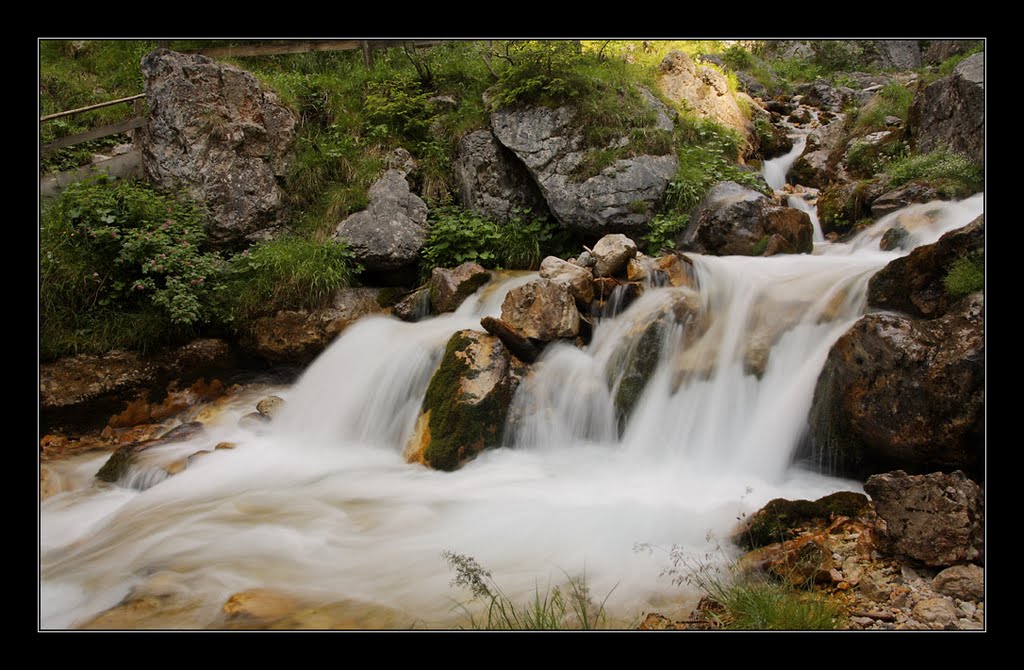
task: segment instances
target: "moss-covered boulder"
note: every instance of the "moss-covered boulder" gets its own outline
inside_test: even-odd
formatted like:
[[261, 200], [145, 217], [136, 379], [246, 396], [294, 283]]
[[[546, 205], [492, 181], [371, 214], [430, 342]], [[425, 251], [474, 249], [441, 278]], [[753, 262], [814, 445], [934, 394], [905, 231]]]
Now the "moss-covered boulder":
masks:
[[497, 337], [473, 330], [457, 331], [449, 340], [439, 367], [431, 379], [422, 406], [422, 412], [404, 454], [407, 461], [421, 463], [435, 469], [449, 471], [455, 470], [483, 449], [499, 446], [512, 393], [511, 374], [511, 357], [506, 347]]
[[747, 549], [755, 549], [775, 543], [788, 541], [796, 537], [798, 529], [812, 524], [825, 525], [835, 516], [855, 517], [862, 512], [869, 502], [864, 494], [847, 491], [842, 491], [825, 496], [814, 501], [802, 500], [773, 499], [748, 519], [735, 534], [734, 541], [739, 545]]
[[852, 183], [834, 184], [824, 189], [819, 196], [817, 203], [817, 210], [823, 234], [834, 232], [842, 235], [849, 233], [860, 220], [871, 217], [871, 206], [874, 200], [880, 193], [874, 182], [861, 181]]
[[672, 297], [656, 309], [638, 318], [636, 322], [618, 347], [611, 355], [606, 369], [609, 385], [612, 390], [620, 431], [624, 428], [640, 397], [654, 373], [670, 331], [675, 326], [681, 327], [683, 338], [695, 338], [707, 328], [700, 295], [688, 288], [681, 288], [672, 293]]

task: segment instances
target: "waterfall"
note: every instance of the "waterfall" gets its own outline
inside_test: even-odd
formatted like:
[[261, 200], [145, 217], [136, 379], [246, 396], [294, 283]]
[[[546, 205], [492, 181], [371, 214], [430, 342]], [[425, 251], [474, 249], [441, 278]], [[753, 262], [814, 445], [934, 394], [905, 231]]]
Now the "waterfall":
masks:
[[[160, 627], [202, 627], [217, 619], [228, 596], [249, 588], [275, 588], [323, 603], [345, 601], [354, 610], [388, 610], [385, 626], [453, 626], [451, 576], [440, 554], [447, 549], [474, 556], [515, 601], [527, 600], [537, 585], [585, 570], [592, 593], [623, 619], [654, 606], [671, 613], [676, 592], [681, 617], [694, 595], [666, 582], [661, 558], [633, 551], [636, 542], [712, 553], [737, 520], [775, 497], [812, 498], [859, 485], [802, 469], [791, 462], [802, 437], [816, 379], [831, 345], [864, 311], [866, 284], [873, 273], [908, 250], [879, 251], [877, 242], [887, 226], [905, 225], [911, 245], [923, 244], [975, 217], [983, 205], [980, 194], [962, 202], [916, 205], [886, 217], [847, 244], [819, 244], [814, 254], [763, 258], [692, 256], [698, 288], [651, 287], [616, 316], [599, 320], [588, 348], [561, 341], [549, 346], [520, 386], [512, 404], [506, 447], [485, 451], [456, 472], [440, 472], [404, 462], [401, 455], [432, 373], [452, 332], [478, 326], [482, 315], [498, 315], [505, 292], [537, 276], [531, 273], [502, 274], [452, 313], [409, 324], [389, 317], [367, 317], [347, 329], [291, 387], [271, 389], [288, 403], [269, 430], [256, 432], [237, 426], [256, 398], [240, 395], [223, 408], [204, 434], [174, 446], [173, 457], [203, 449], [212, 453], [143, 490], [95, 484], [53, 496], [41, 504], [41, 621], [44, 628], [75, 627], [132, 594], [153, 594], [174, 603], [154, 624]], [[651, 374], [626, 418], [616, 416], [616, 401], [637, 332], [682, 300], [698, 322], [673, 322], [658, 332]], [[103, 459], [94, 457], [75, 468], [98, 468]], [[211, 452], [223, 440], [237, 448]]]

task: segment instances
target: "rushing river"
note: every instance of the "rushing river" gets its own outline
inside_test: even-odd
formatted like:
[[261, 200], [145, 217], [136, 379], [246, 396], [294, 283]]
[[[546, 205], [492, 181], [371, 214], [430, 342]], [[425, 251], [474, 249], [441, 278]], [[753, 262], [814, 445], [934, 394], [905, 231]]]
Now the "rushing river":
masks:
[[[452, 313], [409, 324], [389, 317], [366, 317], [349, 328], [290, 387], [259, 390], [206, 417], [207, 433], [183, 443], [152, 449], [120, 485], [102, 484], [92, 478], [108, 455], [88, 455], [53, 464], [66, 489], [41, 503], [41, 627], [74, 628], [131, 595], [157, 595], [171, 605], [145, 625], [168, 628], [199, 628], [213, 625], [230, 595], [252, 588], [278, 589], [320, 603], [347, 602], [346, 608], [387, 614], [351, 619], [369, 627], [452, 627], [464, 622], [453, 606], [470, 595], [451, 586], [445, 550], [474, 556], [513, 601], [527, 601], [536, 590], [584, 571], [593, 596], [605, 602], [613, 622], [628, 623], [645, 611], [685, 616], [696, 594], [661, 575], [668, 562], [664, 552], [636, 551], [638, 543], [724, 558], [725, 539], [738, 519], [775, 497], [812, 499], [837, 490], [859, 490], [859, 484], [818, 474], [795, 463], [817, 377], [832, 343], [864, 312], [867, 279], [903, 251], [879, 252], [878, 238], [898, 220], [909, 230], [912, 245], [927, 244], [982, 213], [981, 194], [961, 202], [915, 205], [885, 217], [847, 244], [817, 243], [814, 254], [766, 258], [691, 256], [708, 327], [700, 336], [668, 328], [658, 366], [623, 431], [616, 423], [609, 381], [619, 377], [612, 354], [634, 324], [685, 289], [651, 288], [619, 315], [599, 322], [587, 349], [560, 342], [549, 347], [512, 400], [518, 423], [506, 433], [507, 448], [489, 450], [454, 473], [438, 472], [404, 462], [401, 454], [433, 371], [452, 332], [478, 326], [482, 315], [499, 316], [504, 292], [536, 275], [500, 275]], [[239, 427], [237, 420], [270, 391], [286, 399], [286, 408], [264, 432]], [[170, 477], [159, 466], [222, 442], [236, 443], [233, 450], [217, 450]], [[760, 357], [761, 377], [750, 372], [750, 356]]]

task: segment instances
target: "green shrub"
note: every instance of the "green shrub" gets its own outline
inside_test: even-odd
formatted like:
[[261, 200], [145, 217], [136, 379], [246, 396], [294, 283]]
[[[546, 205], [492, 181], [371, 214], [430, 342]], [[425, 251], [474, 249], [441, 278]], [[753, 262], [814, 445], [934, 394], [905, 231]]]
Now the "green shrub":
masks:
[[318, 241], [289, 237], [259, 243], [232, 257], [224, 283], [224, 298], [225, 320], [240, 326], [257, 317], [270, 314], [282, 309], [313, 309], [328, 306], [337, 290], [352, 285], [362, 268], [355, 260], [355, 255], [344, 242], [337, 240]]
[[494, 101], [500, 106], [537, 103], [550, 103], [563, 104], [568, 100], [582, 97], [593, 89], [594, 82], [580, 66], [586, 63], [596, 65], [599, 61], [596, 54], [584, 51], [578, 42], [565, 40], [535, 41], [509, 41], [500, 55], [507, 65], [498, 73], [498, 84], [494, 90]]
[[938, 72], [941, 77], [949, 76], [960, 62], [971, 56], [984, 50], [984, 43], [980, 41], [971, 46], [965, 53], [951, 56], [943, 61], [938, 67]]
[[[87, 351], [102, 351], [117, 345], [143, 348], [172, 338], [210, 320], [217, 278], [224, 265], [217, 254], [200, 251], [206, 239], [203, 210], [190, 200], [162, 193], [140, 183], [128, 180], [113, 182], [100, 178], [73, 184], [43, 213], [41, 230], [40, 283], [42, 346], [47, 355]], [[94, 318], [99, 312], [136, 316], [151, 323], [134, 333], [119, 333], [120, 318], [100, 325]]]
[[982, 168], [962, 154], [941, 150], [937, 150], [926, 154], [908, 156], [892, 161], [885, 166], [885, 171], [891, 178], [890, 185], [895, 188], [911, 181], [922, 180], [933, 184], [945, 197], [962, 198], [981, 191], [983, 184]]
[[984, 258], [980, 252], [960, 259], [951, 264], [943, 281], [947, 293], [955, 299], [984, 289]]
[[894, 160], [906, 156], [908, 151], [906, 144], [901, 141], [891, 141], [872, 144], [868, 142], [858, 140], [853, 142], [847, 151], [847, 167], [854, 176], [865, 178], [870, 177], [884, 169], [885, 165]]
[[659, 214], [654, 217], [649, 225], [647, 234], [644, 238], [647, 253], [651, 255], [657, 255], [674, 249], [676, 236], [686, 227], [689, 221], [689, 214]]
[[611, 590], [600, 604], [593, 602], [585, 575], [567, 577], [566, 592], [560, 587], [535, 588], [533, 601], [519, 606], [503, 592], [489, 573], [472, 557], [445, 550], [442, 556], [455, 573], [451, 585], [468, 588], [477, 602], [483, 607], [483, 615], [478, 614], [467, 603], [458, 606], [468, 618], [470, 628], [488, 630], [563, 630], [567, 629], [588, 630], [606, 627], [609, 621], [604, 607]]
[[754, 66], [755, 60], [752, 54], [746, 49], [738, 44], [734, 44], [729, 47], [721, 54], [723, 61], [726, 65], [734, 70], [745, 70]]

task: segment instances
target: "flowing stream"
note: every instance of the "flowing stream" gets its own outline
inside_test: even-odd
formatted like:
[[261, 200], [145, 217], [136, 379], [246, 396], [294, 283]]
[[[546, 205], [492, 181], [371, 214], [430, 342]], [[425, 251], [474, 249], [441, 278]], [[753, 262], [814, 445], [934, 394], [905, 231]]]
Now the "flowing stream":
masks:
[[[366, 317], [349, 328], [291, 386], [239, 397], [208, 420], [205, 435], [157, 449], [120, 485], [103, 485], [91, 477], [108, 456], [84, 456], [56, 464], [68, 490], [41, 503], [41, 627], [77, 627], [128, 597], [152, 596], [168, 604], [146, 626], [192, 629], [211, 625], [230, 595], [252, 588], [280, 589], [318, 603], [345, 603], [355, 625], [383, 628], [452, 627], [464, 622], [455, 606], [470, 594], [452, 586], [445, 550], [474, 556], [513, 601], [528, 601], [536, 591], [584, 572], [595, 600], [604, 599], [613, 623], [627, 625], [645, 611], [685, 617], [697, 594], [663, 576], [670, 545], [721, 561], [735, 520], [776, 497], [812, 499], [837, 490], [859, 490], [859, 484], [822, 475], [794, 464], [817, 377], [831, 344], [864, 312], [867, 279], [903, 251], [878, 251], [878, 238], [897, 221], [909, 230], [912, 245], [926, 244], [982, 213], [981, 194], [961, 202], [916, 205], [887, 216], [847, 244], [817, 244], [815, 254], [764, 258], [692, 256], [706, 330], [666, 329], [654, 374], [620, 433], [613, 405], [618, 350], [637, 326], [687, 290], [654, 286], [616, 317], [601, 320], [587, 349], [560, 342], [550, 346], [512, 400], [516, 424], [506, 432], [507, 448], [489, 450], [454, 473], [440, 472], [405, 463], [401, 455], [431, 375], [452, 332], [478, 326], [482, 315], [498, 315], [506, 291], [535, 277], [532, 273], [502, 274], [452, 313], [411, 324], [388, 317]], [[269, 391], [288, 400], [283, 413], [263, 432], [238, 427], [238, 419]], [[212, 451], [174, 476], [148, 476], [146, 468], [201, 450]], [[224, 440], [238, 445], [233, 450], [211, 450]], [[637, 543], [657, 548], [638, 552]]]

